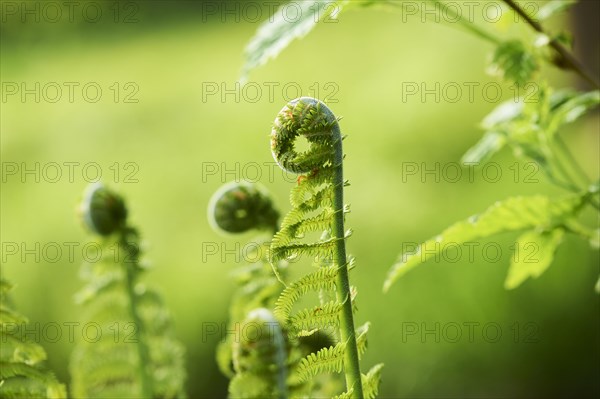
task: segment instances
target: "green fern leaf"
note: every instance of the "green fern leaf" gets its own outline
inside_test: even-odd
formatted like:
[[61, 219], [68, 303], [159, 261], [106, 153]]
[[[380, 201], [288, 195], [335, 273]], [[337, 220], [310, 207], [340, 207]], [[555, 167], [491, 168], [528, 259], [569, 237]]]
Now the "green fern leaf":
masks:
[[354, 392], [354, 391], [351, 387], [351, 389], [345, 392], [340, 394], [333, 397], [333, 399], [351, 399]]
[[58, 382], [54, 375], [43, 368], [41, 364], [46, 358], [46, 353], [40, 344], [23, 339], [21, 328], [26, 329], [27, 319], [12, 308], [8, 297], [8, 293], [12, 287], [8, 282], [0, 277], [0, 340], [1, 344], [0, 349], [0, 398], [20, 398], [24, 399], [37, 398], [66, 398], [66, 390], [64, 385]]
[[[321, 0], [315, 1], [283, 4], [268, 21], [262, 24], [255, 35], [248, 44], [245, 50], [246, 62], [243, 69], [242, 80], [246, 79], [249, 72], [253, 69], [267, 62], [270, 58], [274, 58], [295, 39], [302, 37], [312, 30], [319, 21], [325, 18], [335, 18], [340, 11], [342, 6], [346, 1], [337, 2]], [[293, 18], [285, 17], [289, 14], [298, 16]]]
[[25, 399], [36, 398], [59, 399], [66, 398], [66, 390], [64, 386], [57, 381], [53, 374], [39, 368], [22, 363], [15, 363], [0, 361], [0, 397], [5, 398], [21, 398]]
[[[314, 331], [317, 329], [326, 330], [339, 327], [339, 313], [342, 307], [337, 301], [331, 301], [323, 305], [316, 306], [311, 309], [304, 309], [290, 317], [288, 322], [288, 323], [294, 334], [306, 336], [308, 331]], [[279, 316], [289, 317], [289, 315], [282, 312]]]
[[286, 320], [291, 313], [294, 304], [299, 298], [310, 290], [317, 291], [321, 289], [328, 290], [333, 290], [335, 287], [335, 282], [337, 274], [337, 268], [333, 266], [322, 268], [301, 278], [284, 289], [276, 302], [275, 315], [282, 320]]
[[324, 241], [313, 243], [300, 243], [294, 242], [289, 244], [285, 243], [286, 239], [281, 239], [281, 241], [274, 240], [270, 251], [272, 263], [275, 260], [288, 260], [295, 259], [300, 255], [304, 255], [314, 257], [318, 256], [327, 257], [331, 257], [334, 249], [338, 240], [337, 238], [331, 238]]
[[[383, 368], [384, 364], [377, 364], [371, 368], [367, 374], [362, 374], [363, 395], [365, 399], [374, 399], [378, 394], [381, 377], [381, 372]], [[352, 398], [353, 391], [351, 388], [350, 390], [334, 397], [334, 399], [348, 399]]]
[[234, 376], [229, 385], [229, 397], [233, 399], [249, 399], [270, 398], [272, 394], [272, 389], [268, 381], [266, 381], [261, 377], [251, 373], [239, 373]]
[[505, 284], [505, 289], [513, 289], [517, 287], [525, 280], [530, 277], [536, 278], [546, 271], [553, 259], [555, 250], [560, 243], [564, 234], [564, 229], [557, 228], [550, 231], [540, 232], [535, 230], [526, 232], [517, 239], [516, 246], [518, 250], [512, 258]]
[[494, 131], [487, 131], [479, 142], [469, 149], [462, 157], [461, 162], [465, 164], [476, 164], [484, 162], [491, 158], [496, 153], [503, 148], [507, 141], [504, 135]]
[[378, 364], [373, 366], [366, 375], [362, 374], [363, 392], [365, 399], [374, 399], [378, 394], [381, 377], [381, 372], [383, 368], [384, 364]]
[[596, 90], [590, 92], [582, 93], [559, 91], [552, 96], [551, 101], [557, 103], [552, 109], [552, 112], [549, 120], [547, 130], [553, 133], [557, 132], [560, 127], [566, 124], [574, 122], [587, 112], [600, 104], [600, 91]]
[[490, 70], [499, 75], [505, 79], [515, 83], [520, 86], [524, 85], [532, 79], [533, 75], [539, 68], [538, 62], [534, 54], [529, 50], [525, 46], [520, 40], [511, 40], [506, 42], [499, 44], [493, 56], [493, 61]]
[[384, 285], [385, 292], [395, 281], [413, 268], [440, 253], [448, 243], [461, 244], [467, 241], [491, 236], [502, 232], [515, 231], [535, 228], [543, 230], [550, 230], [578, 211], [583, 203], [583, 195], [571, 196], [561, 200], [552, 200], [545, 196], [538, 195], [529, 197], [513, 197], [493, 205], [483, 213], [457, 223], [448, 228], [438, 236], [421, 244], [415, 253], [402, 255], [390, 271]]
[[359, 356], [365, 353], [367, 348], [367, 335], [370, 325], [369, 321], [356, 329], [356, 339]]
[[322, 373], [340, 373], [343, 368], [343, 363], [345, 344], [343, 343], [339, 343], [328, 348], [323, 348], [316, 353], [312, 353], [302, 360], [296, 370], [296, 372], [301, 380], [306, 381]]

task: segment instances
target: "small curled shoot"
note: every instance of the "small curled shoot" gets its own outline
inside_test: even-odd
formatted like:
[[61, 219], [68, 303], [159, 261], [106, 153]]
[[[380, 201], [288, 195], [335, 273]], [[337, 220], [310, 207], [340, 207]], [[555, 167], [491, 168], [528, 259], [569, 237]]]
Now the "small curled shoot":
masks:
[[257, 308], [249, 312], [241, 327], [242, 334], [239, 339], [234, 341], [233, 352], [233, 361], [237, 374], [230, 387], [230, 393], [232, 397], [241, 397], [237, 391], [238, 384], [236, 380], [243, 380], [251, 376], [265, 383], [255, 385], [266, 387], [265, 391], [255, 397], [261, 397], [284, 398], [288, 397], [287, 379], [288, 375], [288, 344], [281, 325], [270, 310], [263, 308]]
[[238, 234], [251, 230], [256, 229], [260, 230], [265, 229], [276, 230], [279, 218], [279, 212], [275, 209], [270, 196], [266, 190], [260, 184], [252, 184], [245, 182], [231, 182], [221, 187], [214, 195], [209, 202], [208, 211], [208, 219], [213, 229], [226, 233]]
[[[341, 136], [338, 120], [333, 113], [322, 101], [308, 97], [302, 97], [291, 101], [282, 108], [275, 119], [271, 133], [271, 149], [273, 157], [281, 168], [287, 171], [298, 174], [316, 174], [323, 166], [335, 164], [335, 147]], [[301, 135], [309, 142], [309, 150], [302, 152], [298, 152], [295, 147], [295, 140]]]
[[126, 223], [127, 215], [127, 209], [124, 201], [120, 196], [106, 188], [102, 183], [98, 182], [90, 185], [86, 188], [80, 208], [80, 213], [86, 228], [95, 233], [102, 236], [107, 236], [119, 230], [123, 229]]

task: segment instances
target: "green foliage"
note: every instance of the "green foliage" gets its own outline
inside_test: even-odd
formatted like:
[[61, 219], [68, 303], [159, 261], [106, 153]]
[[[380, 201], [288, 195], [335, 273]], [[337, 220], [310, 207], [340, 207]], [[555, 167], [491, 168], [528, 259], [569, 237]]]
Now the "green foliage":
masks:
[[[532, 81], [545, 56], [544, 49], [550, 46], [553, 52], [549, 61], [558, 65], [556, 53], [562, 62], [571, 62], [570, 66], [587, 79], [587, 75], [577, 68], [571, 57], [557, 41], [549, 38], [537, 22], [528, 21], [538, 33], [532, 46], [527, 46], [523, 40], [499, 41], [493, 56], [492, 71], [518, 87], [523, 95], [516, 100], [511, 100], [501, 104], [483, 120], [482, 126], [485, 131], [482, 139], [464, 154], [462, 162], [468, 164], [484, 163], [505, 146], [511, 147], [516, 157], [536, 164], [545, 174], [552, 183], [573, 193], [568, 199], [556, 200], [541, 196], [510, 198], [494, 205], [481, 215], [455, 224], [433, 239], [421, 244], [415, 254], [403, 254], [392, 267], [384, 284], [385, 291], [401, 276], [440, 251], [447, 243], [460, 244], [473, 239], [483, 238], [508, 231], [528, 230], [516, 242], [516, 251], [525, 246], [537, 248], [535, 261], [527, 262], [516, 253], [511, 264], [505, 285], [507, 289], [515, 288], [529, 277], [537, 277], [547, 269], [565, 231], [574, 233], [592, 241], [593, 234], [588, 228], [577, 223], [575, 219], [583, 205], [588, 204], [599, 210], [597, 187], [593, 186], [558, 134], [563, 126], [576, 120], [600, 103], [600, 92], [596, 90], [580, 94], [572, 90], [554, 90], [545, 83], [536, 83]], [[540, 9], [538, 15], [542, 20], [571, 5], [567, 3], [549, 2]], [[518, 13], [522, 13], [517, 3], [505, 2]]]
[[[361, 375], [362, 382], [364, 395], [365, 399], [374, 399], [378, 394], [379, 389], [379, 385], [381, 381], [381, 371], [383, 367], [383, 364], [378, 364], [373, 366], [366, 375], [364, 374]], [[353, 389], [348, 391], [334, 397], [334, 399], [342, 399], [351, 398], [353, 393]]]
[[552, 200], [547, 197], [539, 195], [530, 197], [514, 197], [493, 205], [483, 213], [457, 223], [449, 227], [438, 236], [421, 244], [415, 253], [403, 254], [392, 268], [385, 282], [384, 289], [387, 291], [393, 282], [418, 265], [437, 255], [450, 244], [462, 244], [469, 241], [488, 237], [505, 232], [525, 230], [531, 230], [521, 238], [523, 244], [535, 243], [539, 245], [544, 256], [535, 265], [535, 270], [523, 270], [523, 262], [513, 263], [506, 286], [513, 288], [525, 279], [529, 275], [538, 276], [545, 270], [552, 259], [552, 255], [562, 235], [562, 226], [568, 223], [569, 219], [575, 217], [589, 194], [581, 196], [572, 196], [559, 200]]
[[381, 379], [381, 372], [383, 368], [383, 364], [378, 364], [373, 366], [366, 375], [362, 374], [363, 388], [365, 395], [365, 399], [373, 399], [377, 396]]
[[[105, 211], [116, 203], [125, 204], [120, 197], [100, 185], [90, 187], [84, 198], [83, 211], [84, 220], [96, 220], [85, 212], [99, 212], [107, 217], [105, 224], [118, 226], [99, 243], [102, 255], [99, 261], [82, 265], [81, 276], [88, 283], [77, 297], [83, 308], [82, 320], [88, 331], [77, 343], [71, 359], [72, 393], [74, 397], [102, 398], [111, 397], [131, 398], [140, 397], [167, 398], [185, 398], [183, 387], [185, 378], [183, 357], [184, 349], [175, 338], [170, 314], [165, 308], [159, 295], [146, 287], [138, 281], [143, 269], [140, 260], [140, 242], [137, 230], [127, 225], [125, 220], [117, 222], [110, 219], [111, 212]], [[97, 205], [91, 208], [85, 204], [90, 200]]]
[[337, 276], [337, 269], [334, 265], [328, 267], [323, 267], [307, 275], [287, 286], [277, 300], [275, 314], [279, 317], [285, 319], [290, 317], [294, 303], [299, 300], [301, 296], [311, 290], [317, 291], [322, 290], [335, 290], [335, 280]]
[[[580, 93], [570, 90], [553, 90], [543, 84], [531, 95], [516, 102], [510, 101], [501, 104], [483, 120], [482, 127], [486, 130], [483, 139], [466, 153], [462, 160], [466, 163], [477, 163], [486, 161], [505, 145], [509, 145], [517, 158], [535, 162], [553, 184], [575, 193], [573, 200], [580, 199], [580, 203], [574, 206], [562, 216], [562, 223], [567, 226], [566, 230], [589, 240], [593, 247], [593, 233], [587, 228], [576, 223], [575, 218], [581, 207], [586, 204], [598, 209], [598, 185], [592, 185], [559, 135], [561, 127], [573, 122], [600, 104], [600, 92], [596, 90], [590, 92]], [[554, 228], [538, 225], [536, 230], [525, 233], [516, 244], [518, 248], [525, 245], [539, 249], [535, 262], [525, 263], [522, 257], [514, 256], [505, 285], [508, 289], [517, 287], [528, 276], [537, 277], [547, 269], [552, 260], [554, 251], [560, 242], [563, 232], [558, 222]], [[393, 280], [403, 274], [408, 268], [400, 262], [394, 266], [394, 270], [386, 282], [386, 290]], [[494, 225], [500, 232], [505, 230], [504, 221], [498, 220]], [[536, 208], [527, 214], [534, 215], [541, 209], [548, 212], [548, 207]], [[549, 199], [545, 199], [545, 203], [551, 203]]]
[[42, 363], [46, 358], [46, 353], [42, 346], [22, 337], [21, 329], [26, 329], [27, 319], [16, 311], [12, 305], [7, 293], [13, 288], [6, 280], [0, 277], [0, 340], [1, 344], [0, 355], [0, 398], [21, 398], [25, 399], [42, 398], [57, 399], [66, 398], [66, 390], [64, 385], [58, 382], [53, 374], [42, 367]]
[[506, 143], [505, 136], [498, 132], [494, 131], [487, 131], [479, 142], [467, 151], [462, 158], [462, 163], [467, 164], [476, 164], [487, 161], [496, 153], [504, 147]]
[[[462, 162], [474, 164], [485, 162], [506, 145], [511, 147], [516, 157], [529, 161], [535, 161], [553, 183], [576, 192], [586, 189], [589, 182], [581, 173], [558, 134], [560, 128], [566, 124], [573, 122], [600, 103], [600, 92], [596, 91], [582, 93], [566, 90], [553, 91], [543, 86], [537, 87], [535, 92], [517, 101], [508, 100], [495, 108], [483, 121], [481, 125], [485, 132], [483, 138], [463, 156]], [[570, 164], [571, 171], [568, 170], [564, 163]]]
[[533, 259], [527, 259], [526, 256], [515, 254], [512, 259], [505, 285], [506, 289], [512, 289], [518, 286], [525, 280], [530, 277], [537, 278], [549, 267], [553, 259], [554, 253], [564, 234], [564, 230], [560, 228], [556, 228], [549, 231], [528, 231], [519, 237], [516, 243], [516, 251], [523, 250], [530, 248], [534, 249]]
[[[266, 63], [269, 59], [274, 58], [295, 39], [303, 37], [312, 30], [319, 21], [335, 19], [347, 1], [316, 0], [312, 1], [295, 2], [291, 8], [289, 4], [282, 4], [271, 18], [260, 26], [256, 34], [248, 44], [245, 50], [246, 61], [242, 73], [242, 81], [246, 80], [249, 72], [253, 69]], [[289, 13], [295, 17], [283, 17]]]
[[[444, 2], [435, 0], [433, 5], [471, 33], [495, 45], [490, 71], [516, 86], [524, 94], [517, 99], [502, 104], [483, 120], [484, 137], [464, 155], [462, 161], [469, 164], [485, 162], [506, 145], [510, 146], [517, 157], [535, 161], [553, 183], [574, 193], [599, 210], [596, 190], [590, 188], [590, 182], [564, 144], [558, 133], [562, 126], [572, 122], [600, 103], [600, 94], [597, 90], [580, 94], [570, 90], [554, 90], [545, 83], [535, 84], [533, 80], [545, 59], [558, 67], [572, 69], [598, 89], [598, 82], [585, 72], [573, 57], [562, 45], [563, 34], [553, 37], [547, 34], [539, 22], [571, 7], [573, 1], [550, 1], [540, 7], [534, 19], [512, 0], [504, 0], [505, 4], [536, 32], [532, 38], [500, 39], [479, 26], [475, 21], [466, 20]], [[337, 245], [337, 240], [347, 236], [329, 237], [316, 243], [301, 243], [305, 234], [326, 229], [334, 209], [332, 205], [332, 190], [325, 182], [334, 175], [335, 161], [324, 165], [333, 145], [327, 132], [337, 125], [333, 119], [317, 118], [305, 109], [298, 107], [283, 110], [274, 125], [279, 134], [272, 139], [273, 154], [282, 168], [298, 173], [306, 173], [291, 194], [291, 202], [294, 208], [284, 220], [282, 229], [274, 238], [271, 247], [272, 259], [283, 259], [302, 254], [330, 259]], [[543, 229], [529, 232], [519, 240], [528, 239], [540, 245], [542, 258], [535, 267], [525, 267], [522, 262], [513, 262], [506, 288], [513, 288], [529, 276], [539, 276], [549, 265], [563, 232], [557, 228], [549, 230], [542, 222], [508, 225], [513, 219], [504, 219], [495, 215], [507, 211], [514, 212], [535, 221], [535, 216], [552, 217], [553, 213], [546, 205], [542, 210], [527, 206], [541, 201], [545, 204], [556, 204], [547, 198], [536, 197], [529, 199], [511, 199], [491, 207], [478, 222], [469, 221], [461, 222], [449, 228], [437, 239], [426, 242], [420, 247], [452, 241], [461, 242], [470, 239], [523, 228]], [[292, 26], [280, 23], [263, 26], [247, 48], [247, 59], [261, 62], [246, 62], [252, 68], [266, 62], [269, 49], [276, 48], [276, 55], [296, 36]], [[429, 258], [418, 253], [399, 260], [392, 268], [384, 285], [384, 291], [404, 273]], [[294, 150], [293, 141], [298, 134], [304, 135], [311, 145], [311, 151], [299, 154]], [[571, 220], [570, 230], [587, 238], [592, 235], [587, 228], [577, 225]], [[292, 297], [279, 311], [289, 315], [291, 306], [298, 297]], [[381, 2], [382, 7], [405, 8], [403, 3]], [[573, 208], [566, 216], [573, 217], [578, 209]], [[341, 213], [348, 212], [345, 208], [335, 210]], [[369, 6], [374, 3], [367, 1], [360, 4]], [[315, 216], [314, 211], [320, 208], [324, 209]], [[306, 34], [311, 28], [300, 31]]]
[[306, 381], [313, 377], [322, 373], [340, 373], [343, 368], [343, 362], [346, 345], [343, 343], [339, 343], [328, 348], [323, 348], [316, 353], [312, 353], [302, 360], [297, 371], [298, 377], [302, 380]]
[[492, 70], [497, 74], [507, 80], [515, 83], [521, 87], [531, 80], [534, 74], [539, 68], [536, 58], [525, 46], [520, 40], [510, 40], [499, 44], [493, 56]]
[[[588, 239], [594, 245], [596, 234], [575, 220], [582, 207], [589, 204], [599, 210], [597, 183], [593, 186], [559, 135], [560, 128], [580, 117], [599, 103], [599, 92], [578, 93], [568, 90], [554, 90], [545, 83], [535, 84], [545, 60], [561, 68], [574, 71], [598, 88], [597, 80], [586, 73], [564, 46], [568, 34], [549, 35], [539, 23], [569, 8], [574, 1], [550, 1], [543, 4], [535, 16], [530, 16], [514, 0], [505, 0], [504, 4], [536, 32], [534, 36], [502, 39], [482, 28], [474, 21], [464, 19], [443, 1], [433, 0], [433, 5], [471, 33], [495, 45], [489, 70], [522, 92], [517, 100], [502, 104], [483, 121], [484, 137], [463, 156], [463, 163], [484, 163], [505, 146], [511, 147], [517, 158], [535, 162], [552, 183], [571, 192], [569, 198], [553, 199], [545, 196], [515, 197], [496, 203], [482, 214], [454, 224], [437, 237], [422, 244], [415, 254], [403, 255], [392, 268], [384, 286], [386, 291], [396, 279], [437, 253], [448, 243], [458, 244], [511, 231], [524, 231], [517, 241], [515, 252], [531, 244], [538, 249], [535, 262], [528, 262], [516, 252], [505, 283], [507, 290], [516, 287], [529, 277], [538, 277], [548, 268], [565, 232], [570, 232]], [[290, 197], [293, 208], [283, 221], [281, 230], [274, 237], [270, 250], [272, 261], [296, 258], [305, 255], [317, 257], [322, 268], [287, 286], [278, 300], [275, 313], [290, 324], [299, 336], [309, 335], [328, 323], [345, 328], [335, 314], [342, 309], [341, 304], [351, 306], [351, 293], [337, 297], [338, 301], [321, 302], [319, 306], [293, 313], [294, 304], [308, 291], [326, 291], [335, 287], [339, 293], [340, 285], [332, 271], [346, 268], [345, 252], [340, 262], [339, 251], [349, 234], [343, 231], [344, 214], [349, 211], [335, 200], [344, 184], [336, 168], [341, 166], [341, 154], [331, 150], [338, 145], [331, 139], [340, 136], [335, 119], [329, 114], [321, 118], [299, 100], [283, 109], [275, 122], [272, 137], [272, 154], [283, 169], [302, 174]], [[306, 34], [314, 24], [302, 28], [280, 22], [263, 26], [247, 48], [245, 72], [263, 63], [272, 55], [276, 55], [295, 38]], [[343, 338], [341, 342], [310, 355], [301, 362], [301, 378], [306, 379], [324, 372], [341, 371], [341, 354], [348, 349]], [[302, 134], [310, 144], [310, 151], [299, 153], [294, 149], [294, 140]], [[377, 390], [366, 379], [360, 394], [370, 398]], [[385, 1], [379, 3], [382, 7], [403, 8], [402, 2]], [[307, 241], [306, 236], [322, 231], [329, 232], [316, 241]], [[338, 398], [352, 397], [357, 393], [352, 386]], [[378, 381], [379, 369], [375, 369], [370, 376]], [[370, 0], [362, 5], [374, 5]], [[600, 290], [600, 279], [595, 289]]]

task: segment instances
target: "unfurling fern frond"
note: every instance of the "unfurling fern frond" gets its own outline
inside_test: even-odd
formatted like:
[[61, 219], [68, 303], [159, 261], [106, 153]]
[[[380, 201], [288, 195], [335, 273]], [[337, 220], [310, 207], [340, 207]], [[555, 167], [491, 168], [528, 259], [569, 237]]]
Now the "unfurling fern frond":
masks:
[[222, 186], [212, 197], [209, 203], [208, 212], [208, 219], [214, 229], [228, 233], [242, 233], [251, 230], [258, 230], [267, 229], [276, 230], [278, 225], [279, 213], [274, 206], [270, 196], [264, 188], [260, 185], [243, 182], [231, 182]]
[[230, 385], [230, 397], [235, 398], [284, 398], [288, 397], [287, 377], [288, 373], [287, 357], [289, 348], [281, 325], [267, 308], [259, 308], [250, 312], [241, 325], [239, 333], [233, 344], [233, 361], [236, 374]]
[[65, 386], [59, 383], [53, 374], [41, 367], [41, 363], [46, 359], [46, 353], [42, 346], [23, 337], [22, 329], [26, 330], [27, 319], [12, 308], [7, 294], [12, 287], [5, 279], [0, 278], [0, 341], [1, 345], [0, 356], [0, 398], [21, 398], [25, 399], [44, 398], [66, 398]]
[[140, 263], [139, 232], [127, 224], [127, 212], [123, 199], [100, 184], [94, 184], [86, 191], [81, 211], [85, 223], [89, 229], [103, 237], [99, 246], [101, 253], [98, 261], [82, 265], [82, 278], [88, 283], [79, 294], [78, 299], [84, 307], [83, 320], [83, 338], [77, 344], [71, 359], [72, 393], [74, 397], [101, 398], [113, 397], [128, 398], [185, 398], [183, 387], [185, 378], [182, 346], [174, 337], [170, 314], [165, 308], [159, 295], [138, 282], [143, 269]]
[[[240, 266], [232, 273], [238, 285], [231, 304], [228, 330], [236, 333], [227, 335], [225, 340], [220, 343], [217, 352], [217, 361], [222, 372], [231, 379], [228, 395], [233, 398], [265, 398], [331, 396], [332, 386], [338, 387], [326, 381], [312, 381], [308, 383], [299, 379], [295, 371], [306, 355], [335, 343], [329, 334], [322, 333], [299, 336], [288, 333], [293, 326], [285, 325], [280, 317], [269, 309], [276, 307], [276, 301], [284, 288], [279, 279], [287, 276], [287, 262], [280, 260], [272, 266], [267, 257], [269, 243], [260, 238], [246, 246], [254, 250], [244, 254], [249, 264]], [[225, 185], [212, 196], [208, 211], [208, 218], [215, 229], [229, 233], [241, 233], [252, 229], [274, 233], [277, 229], [279, 214], [275, 209], [268, 193], [262, 186], [243, 182], [233, 182]]]
[[[288, 285], [278, 298], [274, 314], [283, 321], [288, 329], [290, 340], [310, 336], [329, 327], [335, 327], [335, 344], [310, 353], [301, 360], [294, 371], [295, 377], [301, 381], [309, 381], [323, 373], [344, 372], [346, 379], [346, 397], [357, 398], [373, 395], [374, 390], [371, 383], [368, 389], [364, 388], [359, 365], [359, 356], [366, 348], [366, 332], [369, 324], [355, 331], [353, 317], [353, 301], [356, 291], [350, 286], [348, 273], [354, 262], [346, 255], [345, 242], [352, 232], [344, 229], [344, 215], [350, 211], [343, 203], [343, 187], [347, 185], [343, 177], [343, 166], [342, 137], [337, 119], [325, 104], [313, 98], [302, 97], [287, 104], [279, 113], [274, 123], [271, 134], [271, 148], [274, 158], [281, 168], [300, 175], [290, 195], [290, 201], [293, 208], [283, 220], [281, 228], [274, 236], [269, 251], [270, 261], [274, 263], [304, 256], [315, 257], [319, 266], [317, 270]], [[321, 299], [320, 306], [293, 313], [294, 304], [308, 291], [317, 291]], [[301, 136], [309, 143], [308, 151], [297, 151], [296, 140]], [[320, 238], [313, 240], [308, 239], [314, 233], [320, 233]], [[328, 293], [336, 293], [333, 299], [326, 299]]]
[[[272, 308], [282, 286], [273, 274], [271, 266], [266, 257], [268, 245], [261, 237], [249, 246], [253, 251], [245, 253], [245, 258], [253, 261], [236, 269], [233, 274], [239, 286], [231, 303], [228, 329], [238, 333], [228, 335], [220, 344], [217, 351], [217, 361], [222, 372], [231, 379], [229, 390], [230, 397], [239, 398], [287, 397], [288, 354], [290, 345], [282, 331], [282, 327], [267, 308]], [[269, 194], [262, 186], [243, 182], [231, 182], [220, 188], [210, 200], [208, 211], [208, 219], [215, 230], [227, 233], [241, 233], [251, 230], [266, 230], [273, 233], [277, 228], [279, 213], [274, 207]], [[279, 262], [277, 275], [285, 274], [285, 262]]]

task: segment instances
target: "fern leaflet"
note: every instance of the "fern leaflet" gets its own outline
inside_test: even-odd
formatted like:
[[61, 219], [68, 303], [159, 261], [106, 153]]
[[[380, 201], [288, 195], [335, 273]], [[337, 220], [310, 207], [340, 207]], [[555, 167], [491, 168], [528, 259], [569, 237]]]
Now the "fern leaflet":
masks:
[[64, 385], [58, 382], [54, 375], [40, 365], [46, 358], [46, 353], [40, 344], [24, 339], [21, 329], [26, 330], [27, 319], [12, 308], [8, 296], [8, 292], [12, 287], [8, 282], [0, 277], [0, 342], [2, 343], [0, 353], [0, 398], [21, 398], [25, 399], [38, 398], [46, 398], [55, 399], [66, 398], [66, 390]]

